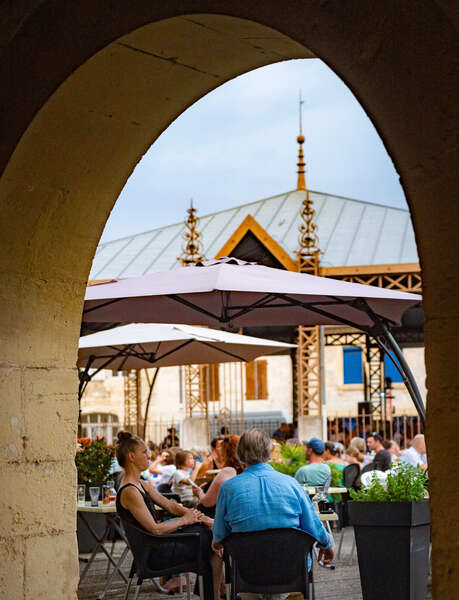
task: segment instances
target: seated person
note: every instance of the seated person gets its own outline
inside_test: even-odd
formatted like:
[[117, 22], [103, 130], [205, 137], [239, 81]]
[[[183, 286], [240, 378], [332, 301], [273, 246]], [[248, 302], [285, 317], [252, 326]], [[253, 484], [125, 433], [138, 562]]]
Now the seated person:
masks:
[[193, 492], [194, 481], [201, 466], [201, 463], [195, 461], [192, 453], [187, 451], [179, 450], [175, 456], [175, 463], [176, 469], [171, 478], [171, 491], [179, 496], [183, 505], [187, 507], [191, 507], [197, 504], [198, 500]]
[[387, 470], [391, 468], [391, 456], [389, 452], [384, 448], [383, 443], [383, 439], [381, 435], [375, 432], [369, 435], [367, 439], [367, 444], [370, 451], [374, 452], [373, 461], [367, 466], [369, 470], [371, 465], [371, 470], [377, 470], [385, 472]]
[[252, 429], [242, 434], [237, 447], [238, 459], [247, 467], [241, 474], [224, 482], [221, 486], [219, 492], [213, 529], [213, 540], [212, 545], [215, 551], [221, 554], [223, 550], [222, 540], [233, 532], [248, 532], [276, 528], [292, 528], [301, 529], [316, 539], [320, 547], [319, 559], [328, 565], [333, 559], [333, 539], [324, 528], [307, 495], [294, 478], [276, 471], [267, 463], [270, 459], [271, 441], [268, 435], [260, 430]]
[[198, 509], [212, 517], [214, 516], [218, 495], [222, 483], [242, 472], [242, 467], [237, 457], [236, 452], [237, 445], [240, 437], [236, 435], [232, 435], [224, 438], [221, 448], [222, 457], [225, 465], [219, 474], [218, 473], [206, 491], [200, 490], [197, 492], [199, 501]]
[[[155, 535], [162, 535], [177, 532], [198, 532], [200, 536], [200, 550], [206, 569], [204, 576], [204, 592], [205, 600], [213, 600], [214, 596], [212, 580], [212, 573], [217, 569], [219, 578], [221, 569], [219, 559], [212, 551], [210, 546], [211, 538], [209, 527], [213, 522], [193, 508], [189, 509], [175, 502], [170, 501], [156, 491], [152, 483], [141, 480], [140, 475], [148, 466], [148, 451], [144, 441], [128, 432], [119, 431], [116, 450], [117, 459], [124, 472], [117, 495], [116, 502], [117, 512], [123, 520], [131, 523]], [[157, 568], [165, 567], [169, 565], [172, 558], [187, 560], [193, 557], [187, 556], [188, 549], [177, 544], [169, 544], [157, 551], [152, 551], [150, 558], [151, 563]], [[177, 517], [162, 523], [158, 522], [155, 504]]]
[[323, 456], [325, 449], [325, 445], [323, 441], [313, 436], [306, 445], [306, 457], [309, 464], [306, 465], [299, 468], [295, 475], [295, 479], [301, 484], [313, 487], [324, 485], [331, 476], [331, 472], [330, 468], [323, 460]]
[[400, 462], [408, 463], [415, 467], [420, 466], [423, 470], [427, 470], [427, 462], [426, 449], [425, 438], [423, 434], [418, 434], [413, 438], [411, 447], [407, 449], [402, 452], [400, 458]]
[[211, 442], [211, 451], [209, 455], [203, 462], [198, 472], [197, 478], [201, 478], [205, 477], [208, 470], [214, 470], [222, 468], [224, 465], [221, 455], [221, 446], [223, 442], [223, 438], [214, 438]]
[[[156, 489], [161, 492], [165, 490], [164, 486], [169, 484], [173, 474], [176, 470], [174, 455], [168, 450], [163, 450], [158, 458], [149, 466], [148, 470], [152, 475], [157, 474], [158, 476], [154, 481]], [[159, 486], [163, 486], [160, 490]]]
[[334, 464], [339, 471], [341, 475], [339, 482], [335, 482], [341, 487], [343, 483], [343, 477], [342, 473], [344, 469], [348, 464], [347, 461], [342, 458], [342, 453], [343, 449], [341, 443], [332, 441], [326, 441], [325, 444], [325, 450], [323, 455], [323, 459], [326, 464]]

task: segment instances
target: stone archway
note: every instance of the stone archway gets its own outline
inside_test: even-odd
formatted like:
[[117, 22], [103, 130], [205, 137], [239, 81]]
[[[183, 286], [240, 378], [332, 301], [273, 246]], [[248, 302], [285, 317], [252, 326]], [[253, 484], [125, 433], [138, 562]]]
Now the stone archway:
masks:
[[0, 8], [1, 22], [8, 25], [2, 39], [2, 121], [0, 208], [2, 218], [0, 311], [1, 317], [2, 446], [0, 458], [3, 479], [0, 548], [3, 556], [0, 583], [9, 598], [74, 597], [77, 575], [74, 515], [75, 480], [73, 458], [77, 411], [75, 359], [83, 295], [91, 260], [107, 217], [119, 191], [143, 152], [172, 120], [198, 98], [227, 79], [264, 64], [314, 53], [328, 63], [349, 85], [371, 117], [399, 170], [413, 217], [425, 286], [429, 456], [433, 487], [434, 585], [438, 596], [459, 584], [455, 548], [457, 526], [450, 516], [452, 505], [443, 501], [458, 496], [451, 473], [458, 472], [458, 459], [452, 450], [457, 434], [456, 384], [452, 357], [458, 352], [453, 326], [458, 318], [454, 292], [457, 286], [456, 252], [457, 208], [453, 203], [454, 83], [452, 68], [458, 38], [447, 11], [431, 0], [412, 7], [398, 3], [378, 5], [368, 0], [350, 5], [339, 0], [249, 3], [237, 0], [218, 10], [211, 1], [154, 3], [144, 0], [135, 4], [122, 0], [109, 4], [84, 1], [70, 5], [61, 1], [35, 1], [26, 9]]

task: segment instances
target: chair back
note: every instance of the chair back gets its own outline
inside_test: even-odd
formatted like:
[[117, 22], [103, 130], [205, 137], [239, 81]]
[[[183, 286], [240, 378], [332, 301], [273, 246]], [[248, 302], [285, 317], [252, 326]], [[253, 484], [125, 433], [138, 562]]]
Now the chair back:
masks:
[[261, 594], [276, 594], [295, 591], [303, 593], [306, 599], [308, 595], [308, 583], [307, 556], [316, 540], [301, 530], [282, 528], [245, 533], [232, 533], [222, 541], [225, 549], [231, 558], [232, 588], [233, 598], [236, 593], [243, 592], [251, 592]]
[[346, 466], [343, 471], [343, 485], [348, 489], [354, 488], [355, 489], [360, 486], [358, 481], [360, 476], [360, 466], [355, 463]]
[[134, 558], [134, 568], [136, 573], [141, 579], [145, 579], [178, 573], [189, 572], [202, 573], [204, 566], [201, 558], [200, 547], [200, 534], [196, 532], [188, 533], [174, 533], [166, 535], [154, 535], [133, 524], [126, 519], [122, 519], [127, 539]]
[[170, 492], [163, 492], [160, 494], [169, 500], [174, 501], [180, 504], [182, 503], [181, 500], [180, 496], [178, 494]]

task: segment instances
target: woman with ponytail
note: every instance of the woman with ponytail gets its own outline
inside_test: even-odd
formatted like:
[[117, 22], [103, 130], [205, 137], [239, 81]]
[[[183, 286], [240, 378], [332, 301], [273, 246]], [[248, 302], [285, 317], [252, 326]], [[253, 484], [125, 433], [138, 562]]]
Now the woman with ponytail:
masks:
[[[155, 535], [161, 535], [176, 532], [200, 532], [200, 549], [204, 562], [209, 565], [208, 573], [204, 575], [204, 594], [205, 600], [214, 600], [212, 575], [214, 571], [219, 584], [221, 569], [220, 559], [211, 550], [212, 537], [210, 528], [213, 521], [195, 509], [189, 509], [175, 502], [169, 500], [156, 491], [152, 482], [142, 481], [140, 476], [142, 472], [148, 469], [148, 449], [143, 440], [126, 431], [119, 431], [116, 447], [116, 457], [124, 472], [121, 479], [116, 501], [117, 511], [121, 518]], [[167, 566], [169, 558], [167, 548], [156, 555], [150, 557], [156, 567]], [[163, 522], [159, 522], [155, 505], [159, 506], [177, 518]], [[172, 549], [176, 560], [178, 552], [188, 552], [182, 547], [174, 545]], [[183, 556], [185, 560], [189, 557]]]

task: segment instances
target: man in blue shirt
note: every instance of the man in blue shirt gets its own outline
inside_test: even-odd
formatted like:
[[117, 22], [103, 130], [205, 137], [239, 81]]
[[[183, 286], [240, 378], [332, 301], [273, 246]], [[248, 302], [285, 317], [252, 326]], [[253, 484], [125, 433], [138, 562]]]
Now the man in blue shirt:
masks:
[[232, 532], [246, 532], [277, 528], [296, 528], [304, 531], [316, 539], [320, 548], [319, 559], [328, 564], [332, 562], [334, 554], [332, 537], [325, 530], [308, 497], [295, 479], [287, 475], [279, 473], [266, 463], [270, 460], [271, 440], [265, 432], [253, 428], [243, 434], [238, 442], [237, 453], [240, 461], [246, 465], [245, 471], [236, 477], [224, 482], [219, 491], [213, 530], [213, 549], [221, 555], [223, 548], [221, 541]]

